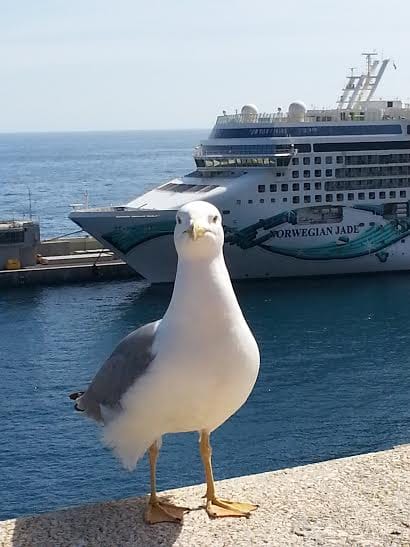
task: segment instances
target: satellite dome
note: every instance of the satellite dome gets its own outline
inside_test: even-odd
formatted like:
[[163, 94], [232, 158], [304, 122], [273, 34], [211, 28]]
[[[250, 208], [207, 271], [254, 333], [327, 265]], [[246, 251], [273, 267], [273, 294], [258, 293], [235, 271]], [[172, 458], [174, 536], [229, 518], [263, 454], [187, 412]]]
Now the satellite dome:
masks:
[[254, 117], [258, 115], [258, 110], [256, 106], [252, 104], [247, 104], [242, 107], [241, 112], [242, 116], [246, 117], [250, 117], [250, 118]]
[[306, 107], [306, 106], [303, 102], [299, 101], [294, 101], [296, 102], [292, 102], [289, 106], [288, 112], [288, 116], [290, 121], [300, 122], [304, 121], [307, 108]]

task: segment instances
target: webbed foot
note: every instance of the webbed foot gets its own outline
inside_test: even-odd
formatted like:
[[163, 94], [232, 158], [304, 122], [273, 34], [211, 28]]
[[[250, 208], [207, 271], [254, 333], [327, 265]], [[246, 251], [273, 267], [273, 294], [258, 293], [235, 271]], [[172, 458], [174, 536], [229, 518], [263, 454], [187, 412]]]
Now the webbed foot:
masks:
[[208, 514], [211, 518], [234, 517], [244, 517], [248, 518], [253, 510], [257, 510], [258, 506], [253, 504], [247, 503], [237, 502], [215, 498], [207, 501], [206, 509]]
[[154, 524], [164, 522], [168, 522], [181, 523], [183, 519], [184, 514], [190, 510], [185, 507], [180, 507], [168, 502], [158, 500], [153, 502], [149, 502], [144, 515], [144, 519], [146, 523], [150, 524]]

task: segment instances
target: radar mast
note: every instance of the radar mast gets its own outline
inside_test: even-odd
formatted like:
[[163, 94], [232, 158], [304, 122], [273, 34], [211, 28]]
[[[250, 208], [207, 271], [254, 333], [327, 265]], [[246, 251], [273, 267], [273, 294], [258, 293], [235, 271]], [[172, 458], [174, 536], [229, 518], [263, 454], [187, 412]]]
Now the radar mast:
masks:
[[390, 59], [381, 60], [372, 57], [377, 57], [377, 52], [366, 52], [361, 54], [366, 58], [366, 64], [365, 71], [359, 75], [355, 75], [354, 68], [351, 68], [351, 73], [347, 78], [347, 83], [338, 102], [338, 108], [341, 110], [355, 110], [359, 108], [363, 108], [372, 98], [378, 86]]

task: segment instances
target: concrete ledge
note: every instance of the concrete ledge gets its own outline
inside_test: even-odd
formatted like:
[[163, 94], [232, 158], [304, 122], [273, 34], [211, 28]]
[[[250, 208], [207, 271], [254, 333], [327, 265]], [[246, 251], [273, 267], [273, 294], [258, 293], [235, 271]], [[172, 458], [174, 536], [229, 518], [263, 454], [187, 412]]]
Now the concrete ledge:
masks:
[[143, 523], [142, 516], [145, 500], [141, 498], [84, 506], [37, 516], [16, 519], [0, 522], [0, 547], [141, 547], [219, 547], [280, 546], [307, 545], [371, 547], [388, 546], [410, 546], [410, 444], [387, 451], [342, 459], [307, 466], [218, 482], [218, 491], [223, 497], [259, 503], [261, 507], [248, 519], [231, 519], [209, 520], [201, 506], [204, 486], [197, 486], [171, 491], [167, 493], [175, 502], [195, 509], [186, 515], [183, 526], [168, 524], [148, 526]]
[[87, 236], [61, 238], [43, 241], [42, 241], [38, 248], [38, 252], [42, 255], [46, 256], [51, 255], [66, 255], [80, 250], [84, 251], [97, 250], [103, 246], [91, 236], [85, 235]]
[[60, 265], [55, 266], [39, 265], [33, 267], [16, 270], [0, 270], [0, 289], [14, 288], [26, 286], [51, 285], [116, 280], [136, 278], [141, 279], [139, 275], [125, 263], [119, 260], [114, 261], [98, 263], [94, 266], [92, 263], [84, 264]]

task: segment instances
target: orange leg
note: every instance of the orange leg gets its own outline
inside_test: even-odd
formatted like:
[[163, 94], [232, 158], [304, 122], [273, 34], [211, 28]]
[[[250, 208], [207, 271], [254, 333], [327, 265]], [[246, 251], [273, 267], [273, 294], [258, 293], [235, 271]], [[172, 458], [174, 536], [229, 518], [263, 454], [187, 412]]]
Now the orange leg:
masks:
[[157, 442], [155, 442], [149, 449], [150, 472], [151, 488], [151, 492], [148, 504], [144, 516], [145, 522], [152, 524], [164, 522], [174, 522], [178, 523], [182, 522], [184, 513], [188, 511], [188, 508], [180, 507], [164, 501], [162, 501], [157, 497], [156, 486], [156, 467], [159, 450]]
[[213, 518], [224, 517], [250, 517], [250, 512], [257, 509], [257, 505], [220, 499], [216, 495], [212, 467], [212, 450], [208, 432], [202, 431], [200, 438], [200, 451], [205, 471], [207, 487], [206, 496], [206, 509], [209, 516]]

